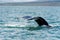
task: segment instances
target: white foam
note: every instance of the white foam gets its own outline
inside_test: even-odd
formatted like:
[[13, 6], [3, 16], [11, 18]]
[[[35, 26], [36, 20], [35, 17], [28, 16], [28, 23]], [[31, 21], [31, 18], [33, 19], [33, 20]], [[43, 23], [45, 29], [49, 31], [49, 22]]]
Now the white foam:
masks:
[[7, 24], [0, 25], [0, 26], [4, 26], [5, 27], [6, 26], [11, 27], [9, 26], [14, 27], [24, 27], [28, 24], [26, 23], [5, 23]]

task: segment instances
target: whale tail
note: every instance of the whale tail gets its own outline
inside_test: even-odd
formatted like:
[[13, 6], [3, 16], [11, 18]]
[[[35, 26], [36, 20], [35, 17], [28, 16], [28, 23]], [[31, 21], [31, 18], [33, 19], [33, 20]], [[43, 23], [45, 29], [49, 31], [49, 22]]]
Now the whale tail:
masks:
[[51, 27], [46, 20], [41, 17], [34, 17], [27, 20], [33, 20], [34, 19], [37, 23], [39, 26], [46, 25], [49, 29]]

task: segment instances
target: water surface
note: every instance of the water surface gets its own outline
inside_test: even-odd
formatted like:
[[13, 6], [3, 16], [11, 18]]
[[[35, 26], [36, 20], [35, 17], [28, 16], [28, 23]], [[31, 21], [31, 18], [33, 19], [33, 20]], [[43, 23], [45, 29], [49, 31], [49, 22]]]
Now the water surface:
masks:
[[[53, 7], [55, 6], [0, 6], [0, 40], [60, 40], [60, 7], [59, 6]], [[24, 16], [30, 16], [34, 17], [39, 16], [43, 17], [49, 24], [50, 25], [53, 27], [49, 28], [44, 28], [37, 30], [26, 30], [30, 27], [37, 27], [38, 26], [36, 22], [34, 20], [30, 21], [27, 20], [22, 18]], [[27, 27], [28, 27], [28, 28], [27, 29]]]

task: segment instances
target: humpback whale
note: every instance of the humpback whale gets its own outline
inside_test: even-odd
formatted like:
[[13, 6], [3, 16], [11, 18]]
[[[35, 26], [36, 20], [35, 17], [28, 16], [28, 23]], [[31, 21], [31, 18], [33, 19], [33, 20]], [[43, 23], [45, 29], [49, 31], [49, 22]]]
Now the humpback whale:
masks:
[[46, 25], [47, 27], [51, 27], [45, 19], [41, 17], [34, 17], [27, 20], [35, 20], [35, 21], [39, 26]]

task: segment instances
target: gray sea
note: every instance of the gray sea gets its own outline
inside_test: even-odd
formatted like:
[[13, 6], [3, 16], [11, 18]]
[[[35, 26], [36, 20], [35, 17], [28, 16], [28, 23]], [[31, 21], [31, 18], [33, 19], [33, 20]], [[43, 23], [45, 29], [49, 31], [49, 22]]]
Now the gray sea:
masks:
[[[60, 40], [60, 7], [58, 6], [0, 6], [0, 40]], [[22, 17], [24, 16], [28, 16], [35, 17], [39, 16], [44, 18], [49, 24], [50, 25], [53, 27], [49, 28], [44, 27], [38, 30], [27, 30], [30, 28], [28, 27], [32, 27], [32, 29], [34, 28], [33, 27], [38, 27], [36, 26], [38, 26], [36, 22], [34, 20], [30, 21], [23, 18]]]

